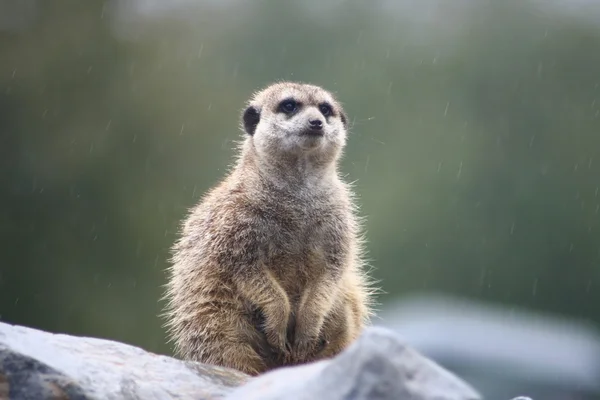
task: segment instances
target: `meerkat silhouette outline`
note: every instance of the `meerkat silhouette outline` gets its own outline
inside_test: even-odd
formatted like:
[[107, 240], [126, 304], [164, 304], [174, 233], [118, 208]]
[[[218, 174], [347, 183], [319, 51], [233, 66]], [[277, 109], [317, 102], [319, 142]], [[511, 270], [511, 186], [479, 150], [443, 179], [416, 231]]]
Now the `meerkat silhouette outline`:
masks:
[[372, 282], [365, 270], [363, 234], [350, 186], [339, 177], [338, 164], [347, 140], [347, 118], [342, 106], [329, 91], [315, 85], [292, 82], [277, 82], [254, 94], [242, 113], [241, 127], [245, 133], [233, 168], [221, 182], [206, 193], [181, 224], [180, 235], [173, 246], [165, 293], [167, 330], [176, 352], [181, 358], [238, 369], [252, 376], [280, 366], [299, 364], [335, 356], [356, 339], [372, 315]]

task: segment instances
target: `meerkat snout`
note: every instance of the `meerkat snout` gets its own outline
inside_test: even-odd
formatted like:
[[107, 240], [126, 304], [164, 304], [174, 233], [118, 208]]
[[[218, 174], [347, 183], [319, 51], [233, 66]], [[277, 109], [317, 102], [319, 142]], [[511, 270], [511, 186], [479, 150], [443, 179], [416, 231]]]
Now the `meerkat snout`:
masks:
[[324, 136], [325, 131], [323, 128], [323, 121], [317, 116], [309, 115], [307, 119], [307, 128], [299, 133], [316, 137], [320, 137]]
[[321, 131], [323, 126], [322, 123], [323, 122], [319, 119], [311, 119], [310, 121], [309, 119], [310, 129], [316, 131]]

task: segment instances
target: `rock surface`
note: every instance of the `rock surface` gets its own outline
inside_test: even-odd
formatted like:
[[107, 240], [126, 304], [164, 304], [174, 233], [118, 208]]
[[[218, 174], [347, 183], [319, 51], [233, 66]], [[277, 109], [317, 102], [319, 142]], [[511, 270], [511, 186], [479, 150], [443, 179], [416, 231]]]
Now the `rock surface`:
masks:
[[381, 328], [369, 328], [357, 342], [336, 358], [308, 365], [284, 368], [253, 378], [229, 369], [178, 360], [165, 356], [153, 354], [136, 347], [108, 340], [49, 333], [29, 328], [0, 323], [0, 400], [43, 399], [77, 400], [106, 399], [191, 399], [195, 400], [212, 399], [236, 400], [269, 399], [383, 400], [388, 399], [417, 400], [476, 400], [482, 398], [470, 386], [403, 343], [394, 333]]
[[303, 399], [350, 400], [360, 399], [379, 400], [395, 399], [410, 400], [472, 400], [481, 399], [480, 395], [463, 381], [401, 342], [397, 336], [387, 329], [377, 328], [369, 328], [354, 344], [336, 358], [308, 365], [278, 369], [258, 377], [232, 393], [226, 400], [266, 400]]
[[134, 399], [154, 400], [163, 399], [219, 399], [247, 380], [247, 376], [234, 370], [181, 361], [168, 357], [147, 352], [139, 348], [107, 340], [54, 334], [28, 328], [0, 323], [0, 400], [51, 399], [71, 400]]

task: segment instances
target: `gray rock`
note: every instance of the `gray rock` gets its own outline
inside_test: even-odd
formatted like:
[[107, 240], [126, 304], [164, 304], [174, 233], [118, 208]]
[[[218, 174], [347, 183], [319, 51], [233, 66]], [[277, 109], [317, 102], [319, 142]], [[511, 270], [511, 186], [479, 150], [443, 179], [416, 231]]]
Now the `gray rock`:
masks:
[[385, 400], [390, 399], [413, 400], [478, 400], [482, 397], [466, 383], [406, 345], [393, 333], [386, 329], [373, 327], [366, 330], [361, 338], [336, 358], [308, 365], [284, 368], [270, 372], [254, 379], [229, 395], [226, 400], [293, 400], [315, 399], [336, 400]]
[[31, 399], [41, 400], [48, 399], [75, 400], [108, 399], [142, 399], [146, 400], [163, 399], [220, 399], [248, 379], [247, 375], [228, 369], [181, 361], [168, 357], [149, 353], [139, 348], [107, 340], [54, 334], [28, 328], [0, 323], [0, 399], [20, 400]]
[[29, 328], [0, 323], [0, 400], [45, 399], [77, 400], [110, 399], [188, 399], [192, 400], [215, 399], [240, 400], [265, 399], [315, 399], [336, 400], [340, 399], [465, 400], [481, 399], [479, 395], [465, 383], [403, 343], [391, 332], [381, 328], [371, 328], [352, 346], [336, 358], [308, 365], [284, 368], [253, 378], [231, 369], [178, 360], [165, 356], [153, 354], [136, 347], [107, 340], [49, 333]]

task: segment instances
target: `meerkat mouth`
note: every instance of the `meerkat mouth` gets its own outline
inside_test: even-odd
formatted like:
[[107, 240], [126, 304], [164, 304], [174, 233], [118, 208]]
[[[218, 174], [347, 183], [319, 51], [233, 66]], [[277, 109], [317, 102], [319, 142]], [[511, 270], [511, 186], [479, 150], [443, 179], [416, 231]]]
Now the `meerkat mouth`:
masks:
[[307, 130], [303, 130], [300, 134], [301, 136], [316, 137], [316, 138], [325, 136], [324, 135], [324, 132], [321, 130], [305, 129]]

